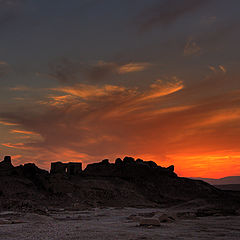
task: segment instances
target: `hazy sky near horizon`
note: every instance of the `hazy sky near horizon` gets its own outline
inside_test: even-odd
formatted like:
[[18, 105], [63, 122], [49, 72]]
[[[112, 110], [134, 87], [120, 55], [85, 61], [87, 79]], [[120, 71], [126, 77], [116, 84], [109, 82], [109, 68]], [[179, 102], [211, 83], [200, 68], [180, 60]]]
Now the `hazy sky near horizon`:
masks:
[[0, 137], [0, 156], [12, 155], [14, 165], [31, 162], [48, 169], [51, 161], [81, 161], [85, 164], [107, 158], [113, 159], [127, 155], [155, 161], [162, 166], [175, 165], [176, 171], [180, 176], [198, 177], [221, 177], [240, 174], [240, 56], [239, 52], [240, 32], [240, 2], [235, 0], [66, 0], [0, 0]]

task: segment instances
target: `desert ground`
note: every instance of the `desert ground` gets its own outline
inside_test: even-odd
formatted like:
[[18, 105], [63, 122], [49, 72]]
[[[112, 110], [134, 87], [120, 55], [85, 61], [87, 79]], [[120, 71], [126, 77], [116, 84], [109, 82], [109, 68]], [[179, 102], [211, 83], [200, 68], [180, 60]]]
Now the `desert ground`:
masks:
[[[75, 240], [79, 239], [84, 240], [92, 239], [99, 240], [127, 239], [132, 240], [149, 239], [153, 240], [162, 239], [224, 239], [228, 240], [233, 239], [235, 240], [240, 239], [240, 216], [217, 216], [197, 217], [193, 214], [182, 209], [181, 212], [174, 210], [170, 214], [169, 210], [164, 209], [148, 208], [141, 209], [131, 208], [94, 208], [90, 209], [77, 211], [69, 211], [62, 209], [55, 209], [49, 210], [47, 214], [9, 212], [5, 211], [0, 213], [0, 240]], [[160, 223], [155, 226], [155, 222], [150, 219], [158, 219]]]

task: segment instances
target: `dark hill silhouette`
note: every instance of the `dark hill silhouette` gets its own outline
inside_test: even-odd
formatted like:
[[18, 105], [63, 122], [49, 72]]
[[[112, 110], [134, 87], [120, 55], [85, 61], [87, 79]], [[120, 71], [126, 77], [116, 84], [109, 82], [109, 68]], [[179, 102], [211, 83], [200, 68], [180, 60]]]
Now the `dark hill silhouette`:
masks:
[[192, 178], [192, 179], [205, 181], [206, 182], [212, 185], [223, 185], [236, 184], [240, 184], [240, 176], [227, 176], [229, 177], [219, 178], [221, 179], [205, 178]]
[[89, 164], [83, 171], [81, 163], [66, 163], [56, 162], [51, 164], [51, 169], [50, 173], [37, 167], [35, 164], [31, 163], [15, 167], [12, 165], [10, 156], [5, 158], [0, 164], [0, 204], [1, 209], [8, 209], [29, 210], [39, 208], [45, 206], [72, 208], [102, 206], [130, 206], [134, 207], [147, 206], [168, 206], [198, 199], [203, 199], [210, 204], [214, 204], [220, 207], [238, 209], [240, 205], [239, 195], [236, 193], [232, 194], [221, 190], [203, 181], [178, 177], [174, 172], [174, 166], [164, 168], [151, 161], [136, 160], [130, 157], [126, 157], [122, 160], [118, 158], [115, 163], [111, 163], [106, 159], [98, 163]]

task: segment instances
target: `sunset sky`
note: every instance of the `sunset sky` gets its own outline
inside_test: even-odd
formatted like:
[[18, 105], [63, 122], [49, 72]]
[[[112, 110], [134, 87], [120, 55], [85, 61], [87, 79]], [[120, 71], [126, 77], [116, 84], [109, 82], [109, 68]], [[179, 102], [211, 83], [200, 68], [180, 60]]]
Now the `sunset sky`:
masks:
[[240, 25], [240, 0], [5, 0], [0, 0], [0, 156], [12, 155], [14, 165], [32, 162], [48, 170], [52, 161], [82, 161], [84, 165], [107, 158], [113, 161], [117, 157], [131, 156], [155, 161], [162, 166], [175, 165], [176, 173], [181, 176], [192, 177], [209, 177], [216, 178], [240, 174]]

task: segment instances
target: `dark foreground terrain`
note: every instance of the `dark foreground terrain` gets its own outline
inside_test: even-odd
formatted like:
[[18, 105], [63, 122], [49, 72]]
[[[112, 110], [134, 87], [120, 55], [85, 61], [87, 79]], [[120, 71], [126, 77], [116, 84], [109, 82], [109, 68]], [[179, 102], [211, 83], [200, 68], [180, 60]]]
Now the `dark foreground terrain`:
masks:
[[226, 191], [222, 190], [202, 181], [178, 177], [174, 172], [174, 167], [163, 168], [151, 161], [135, 160], [129, 157], [118, 159], [113, 164], [106, 159], [99, 163], [89, 164], [83, 171], [80, 163], [52, 163], [50, 173], [37, 167], [33, 164], [27, 164], [15, 167], [11, 164], [11, 157], [5, 157], [4, 161], [0, 162], [0, 239], [10, 240], [15, 239], [240, 239], [240, 191]]
[[240, 193], [240, 184], [225, 184], [223, 185], [215, 185], [215, 187], [220, 189], [223, 190], [235, 191], [239, 191]]
[[[92, 208], [79, 211], [53, 211], [53, 209], [46, 215], [41, 215], [34, 213], [27, 213], [3, 212], [0, 216], [0, 239], [3, 240], [91, 240], [111, 240], [115, 239], [122, 240], [147, 240], [172, 239], [177, 240], [194, 239], [211, 240], [215, 239], [220, 240], [236, 240], [240, 239], [240, 216], [220, 216], [198, 217], [191, 213], [190, 208], [181, 211], [174, 209], [153, 209], [147, 208], [143, 209], [129, 208]], [[150, 224], [140, 224], [148, 222]], [[167, 215], [169, 218], [164, 217]]]

